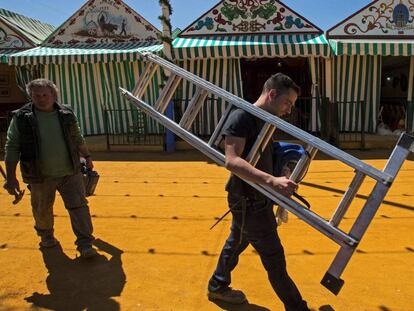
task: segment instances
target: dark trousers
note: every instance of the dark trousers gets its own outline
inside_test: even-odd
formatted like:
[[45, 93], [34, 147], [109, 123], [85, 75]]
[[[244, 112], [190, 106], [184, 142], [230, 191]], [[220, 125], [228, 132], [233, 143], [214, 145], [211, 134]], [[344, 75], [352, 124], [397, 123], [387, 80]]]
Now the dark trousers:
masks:
[[296, 311], [309, 310], [299, 291], [287, 272], [284, 251], [276, 230], [277, 225], [273, 211], [273, 206], [270, 201], [264, 200], [260, 202], [254, 201], [246, 201], [245, 208], [245, 212], [243, 212], [243, 205], [240, 200], [236, 201], [229, 199], [229, 205], [233, 216], [231, 230], [230, 234], [223, 248], [215, 271], [209, 282], [208, 291], [222, 291], [227, 289], [231, 282], [231, 272], [236, 266], [239, 260], [239, 256], [246, 248], [251, 243], [260, 256], [262, 263], [268, 274], [268, 278], [274, 290], [284, 305], [287, 311]]

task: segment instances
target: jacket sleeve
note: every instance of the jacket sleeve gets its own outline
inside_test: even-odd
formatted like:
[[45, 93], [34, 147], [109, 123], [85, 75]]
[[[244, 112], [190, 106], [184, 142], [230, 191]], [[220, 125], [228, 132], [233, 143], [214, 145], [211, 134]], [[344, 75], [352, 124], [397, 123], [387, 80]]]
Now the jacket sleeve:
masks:
[[20, 135], [15, 117], [13, 117], [8, 129], [7, 133], [7, 137], [5, 147], [5, 161], [12, 162], [18, 162], [20, 158]]
[[85, 144], [85, 140], [81, 132], [78, 122], [76, 121], [71, 127], [71, 135], [73, 140], [77, 146]]

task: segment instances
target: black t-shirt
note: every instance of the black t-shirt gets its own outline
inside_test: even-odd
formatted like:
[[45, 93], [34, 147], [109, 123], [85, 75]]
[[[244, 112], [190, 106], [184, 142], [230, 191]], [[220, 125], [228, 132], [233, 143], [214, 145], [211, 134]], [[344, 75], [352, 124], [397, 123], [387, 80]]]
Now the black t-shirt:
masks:
[[[241, 156], [244, 160], [246, 158], [255, 142], [265, 122], [243, 110], [238, 108], [231, 112], [222, 130], [222, 136], [229, 136], [242, 137], [246, 139], [245, 146]], [[242, 196], [256, 200], [260, 200], [266, 197], [235, 175], [231, 174], [225, 188], [229, 195], [236, 198]], [[272, 145], [270, 142], [263, 151], [257, 164], [256, 168], [270, 174], [273, 172]]]

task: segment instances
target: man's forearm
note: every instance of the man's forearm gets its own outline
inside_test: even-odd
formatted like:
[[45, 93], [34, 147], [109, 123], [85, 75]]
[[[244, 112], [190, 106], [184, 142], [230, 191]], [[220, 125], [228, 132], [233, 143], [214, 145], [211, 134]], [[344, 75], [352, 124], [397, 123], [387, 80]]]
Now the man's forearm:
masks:
[[7, 179], [16, 179], [16, 169], [18, 162], [14, 161], [6, 160], [5, 163], [6, 169]]
[[256, 168], [249, 163], [245, 160], [240, 157], [232, 160], [226, 163], [226, 168], [238, 176], [249, 181], [259, 184], [264, 186], [269, 184], [270, 180], [272, 177], [271, 175]]

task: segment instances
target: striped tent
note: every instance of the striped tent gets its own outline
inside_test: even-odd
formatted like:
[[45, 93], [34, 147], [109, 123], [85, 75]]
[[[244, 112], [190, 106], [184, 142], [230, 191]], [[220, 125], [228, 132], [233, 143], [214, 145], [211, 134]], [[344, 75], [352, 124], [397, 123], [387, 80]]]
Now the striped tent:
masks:
[[[224, 58], [285, 57], [308, 57], [312, 56], [321, 57], [327, 57], [331, 56], [329, 43], [323, 35], [312, 35], [270, 35], [240, 36], [201, 38], [177, 38], [173, 41], [173, 45], [176, 59], [181, 60], [191, 59]], [[104, 45], [92, 48], [62, 48], [40, 47], [14, 54], [10, 57], [9, 63], [18, 66], [28, 64], [50, 64], [48, 63], [60, 64], [68, 62], [73, 63], [91, 63], [119, 61], [134, 61], [139, 59], [137, 52], [141, 52], [148, 51], [161, 54], [163, 46], [159, 44], [150, 45], [142, 44]]]
[[[312, 96], [316, 98], [320, 95], [319, 83], [321, 79], [319, 70], [321, 63], [320, 58], [331, 56], [330, 45], [323, 35], [268, 35], [224, 36], [188, 38], [176, 38], [173, 43], [176, 58], [180, 60], [179, 65], [188, 70], [213, 83], [241, 97], [243, 96], [242, 80], [240, 66], [240, 58], [305, 57], [309, 59], [310, 70], [312, 82]], [[219, 98], [217, 103], [213, 96], [207, 103], [207, 107], [204, 107], [197, 122], [193, 129], [197, 134], [208, 135], [212, 133], [225, 108], [225, 104]], [[312, 105], [312, 120], [308, 130], [316, 132], [320, 125], [317, 110], [319, 103], [315, 99]], [[190, 100], [195, 90], [189, 82], [182, 85], [183, 90], [181, 95], [184, 100], [181, 104], [183, 109], [185, 104]]]
[[141, 44], [115, 45], [103, 45], [92, 48], [63, 48], [39, 47], [14, 54], [9, 57], [9, 64], [12, 65], [21, 66], [29, 64], [33, 65], [62, 64], [68, 63], [72, 64], [101, 63], [131, 61], [136, 61], [140, 58], [138, 52], [142, 52], [146, 51], [155, 52], [162, 50], [162, 45], [157, 44], [153, 45], [145, 44], [139, 43]]
[[[16, 66], [17, 78], [20, 85], [25, 86], [32, 78], [43, 77], [55, 82], [60, 91], [59, 96], [60, 102], [69, 105], [75, 112], [79, 120], [82, 131], [86, 135], [93, 135], [102, 134], [109, 130], [113, 133], [126, 132], [128, 124], [132, 121], [132, 113], [125, 111], [132, 108], [120, 95], [118, 88], [123, 87], [132, 90], [142, 70], [144, 65], [137, 52], [148, 51], [156, 52], [162, 49], [162, 45], [136, 44], [132, 45], [105, 45], [91, 49], [81, 48], [71, 49], [40, 47], [10, 55], [9, 63]], [[144, 97], [149, 102], [154, 103], [159, 91], [158, 86], [162, 72], [158, 72], [152, 88]], [[121, 117], [115, 120], [108, 118], [110, 129], [105, 129], [104, 110], [123, 110]], [[150, 133], [159, 133], [161, 129], [152, 119], [147, 126]]]
[[[406, 126], [409, 131], [413, 131], [413, 111], [414, 39], [414, 25], [412, 17], [413, 5], [412, 0], [389, 1], [385, 0], [374, 0], [327, 31], [334, 58], [331, 62], [332, 82], [332, 92], [333, 100], [341, 102], [364, 100], [365, 104], [367, 127], [368, 132], [376, 132], [381, 96], [381, 80], [383, 57], [411, 57], [410, 65], [407, 102], [408, 101]], [[344, 130], [358, 130], [361, 126], [360, 116], [356, 115], [357, 111], [355, 104], [340, 104], [339, 108], [341, 117], [340, 128]]]
[[[257, 36], [236, 36], [225, 38], [206, 39], [176, 38], [173, 43], [176, 58], [184, 68], [237, 95], [242, 96], [240, 65], [240, 58], [265, 57], [310, 57], [313, 64], [316, 59], [319, 64], [318, 56], [328, 57], [330, 53], [329, 44], [323, 35], [281, 35], [277, 36], [259, 35]], [[9, 58], [9, 63], [18, 67], [30, 65], [43, 67], [44, 76], [58, 82], [57, 77], [63, 74], [76, 73], [84, 73], [98, 77], [102, 77], [102, 70], [91, 69], [90, 64], [96, 65], [95, 67], [115, 66], [120, 63], [129, 63], [142, 68], [142, 63], [137, 52], [149, 51], [162, 54], [162, 45], [122, 44], [124, 45], [104, 45], [93, 48], [62, 48], [40, 47], [14, 54]], [[86, 112], [75, 107], [82, 103], [86, 103], [97, 96], [89, 94], [83, 99], [75, 102], [74, 98], [82, 95], [69, 95], [76, 94], [81, 90], [78, 86], [69, 87], [66, 83], [59, 82], [63, 94], [61, 100], [69, 104], [77, 111], [81, 121], [82, 128], [85, 134], [99, 134], [104, 132], [102, 114], [97, 107], [88, 107]], [[209, 107], [204, 108], [200, 115], [200, 119], [196, 123], [194, 130], [199, 134], [210, 134], [225, 108], [224, 103], [212, 97], [208, 103]], [[191, 85], [185, 82], [182, 85], [183, 106], [190, 99], [194, 91]], [[112, 98], [112, 104], [108, 103], [105, 107], [125, 108], [121, 98], [116, 97], [113, 89], [111, 95], [105, 98]], [[90, 87], [86, 89], [94, 92]], [[150, 127], [155, 130], [154, 124]], [[68, 68], [73, 68], [71, 72]], [[101, 87], [101, 91], [106, 89]]]
[[365, 130], [373, 133], [376, 129], [377, 116], [380, 93], [381, 67], [381, 57], [377, 56], [367, 56], [357, 55], [351, 56], [346, 55], [335, 57], [332, 61], [332, 74], [331, 78], [332, 84], [332, 101], [338, 103], [339, 117], [339, 130], [344, 131], [357, 131], [361, 130], [362, 121], [358, 102], [364, 102], [365, 106], [366, 118], [365, 122], [366, 126]]
[[4, 64], [8, 64], [9, 62], [9, 56], [18, 52], [18, 50], [12, 49], [0, 49], [0, 63]]
[[330, 46], [324, 35], [312, 34], [287, 34], [285, 35], [246, 35], [222, 36], [182, 38], [178, 38], [174, 40], [173, 45], [176, 51], [178, 59], [228, 58], [243, 58], [266, 57], [270, 58], [275, 57], [306, 57], [310, 56], [325, 57], [330, 57]]
[[358, 113], [359, 109], [357, 109], [358, 101], [363, 101], [365, 104], [366, 118], [365, 122], [366, 126], [365, 130], [372, 133], [376, 131], [379, 108], [380, 104], [381, 88], [382, 56], [407, 56], [411, 57], [409, 73], [408, 95], [407, 102], [406, 126], [408, 131], [414, 131], [414, 107], [413, 80], [414, 70], [414, 40], [375, 40], [371, 39], [359, 40], [331, 39], [330, 42], [334, 56], [332, 62], [332, 81], [333, 102], [339, 102], [340, 130], [349, 131], [359, 131], [361, 128], [361, 119]]
[[[62, 64], [49, 64], [43, 66], [44, 70], [42, 76], [55, 82], [59, 89], [59, 98], [60, 102], [67, 104], [73, 109], [79, 120], [80, 127], [85, 135], [91, 135], [104, 134], [107, 130], [112, 133], [125, 133], [129, 131], [128, 126], [133, 123], [133, 115], [131, 105], [120, 95], [119, 86], [132, 90], [137, 82], [137, 80], [143, 69], [143, 62], [137, 61], [122, 61], [120, 62], [73, 64], [68, 63]], [[154, 103], [159, 91], [158, 86], [161, 79], [159, 71], [150, 89], [144, 96], [144, 100], [150, 103]], [[106, 115], [109, 128], [105, 128], [105, 118], [104, 114], [106, 110], [115, 110], [120, 112], [115, 119]], [[157, 123], [151, 120], [147, 126], [150, 133], [160, 133], [161, 129]]]
[[333, 40], [329, 40], [331, 46], [334, 54], [339, 56], [346, 55], [370, 55], [375, 56], [379, 55], [384, 56], [410, 56], [414, 54], [414, 40], [377, 40], [369, 39], [363, 40], [359, 39], [351, 40]]

